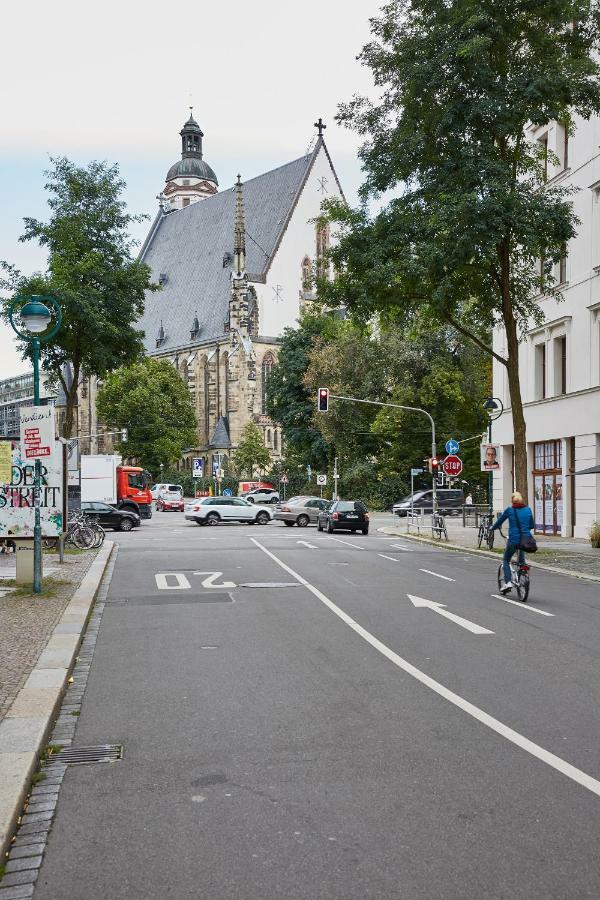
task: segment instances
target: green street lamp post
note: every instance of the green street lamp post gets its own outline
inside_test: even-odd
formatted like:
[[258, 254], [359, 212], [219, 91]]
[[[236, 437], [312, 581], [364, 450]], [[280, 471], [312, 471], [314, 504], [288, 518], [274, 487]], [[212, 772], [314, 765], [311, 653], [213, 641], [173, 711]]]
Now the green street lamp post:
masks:
[[[483, 402], [483, 407], [488, 415], [488, 442], [492, 444], [492, 422], [501, 416], [504, 410], [503, 402], [497, 398], [490, 397]], [[488, 474], [488, 500], [490, 517], [493, 517], [493, 472], [490, 470]]]
[[[60, 306], [52, 296], [17, 297], [11, 304], [8, 313], [10, 323], [17, 336], [31, 344], [32, 352], [34, 387], [34, 406], [40, 406], [39, 363], [41, 343], [46, 343], [54, 337], [60, 328], [62, 317]], [[40, 509], [41, 495], [41, 464], [38, 457], [34, 463], [34, 564], [33, 593], [42, 593], [42, 542]], [[20, 327], [14, 322], [17, 315], [20, 320]]]

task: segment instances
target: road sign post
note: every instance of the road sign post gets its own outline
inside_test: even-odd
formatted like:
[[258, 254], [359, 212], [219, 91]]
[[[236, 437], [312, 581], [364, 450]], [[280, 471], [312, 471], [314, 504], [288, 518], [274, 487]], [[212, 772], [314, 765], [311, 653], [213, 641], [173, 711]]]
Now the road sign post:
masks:
[[457, 477], [462, 473], [463, 467], [462, 461], [458, 456], [451, 454], [444, 459], [442, 468], [445, 474], [449, 477]]
[[422, 474], [423, 470], [422, 468], [411, 468], [411, 518], [414, 511], [414, 479], [415, 475]]
[[316, 482], [320, 489], [320, 496], [323, 497], [323, 488], [327, 483], [327, 474], [317, 474], [316, 478]]
[[203, 472], [204, 462], [203, 458], [192, 458], [192, 477], [197, 478], [203, 478]]

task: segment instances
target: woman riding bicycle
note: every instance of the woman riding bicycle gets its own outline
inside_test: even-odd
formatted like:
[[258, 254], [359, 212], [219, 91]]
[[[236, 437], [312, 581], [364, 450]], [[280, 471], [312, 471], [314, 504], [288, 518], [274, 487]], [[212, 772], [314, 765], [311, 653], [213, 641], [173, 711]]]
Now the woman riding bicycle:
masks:
[[533, 515], [530, 507], [526, 505], [520, 492], [516, 491], [511, 496], [511, 506], [507, 507], [492, 526], [492, 530], [500, 528], [504, 521], [509, 520], [509, 532], [503, 559], [503, 569], [504, 581], [500, 588], [502, 594], [508, 593], [512, 588], [511, 560], [516, 551], [519, 551], [518, 561], [520, 566], [525, 564], [525, 553], [522, 546], [524, 536], [531, 538], [530, 532], [535, 526]]

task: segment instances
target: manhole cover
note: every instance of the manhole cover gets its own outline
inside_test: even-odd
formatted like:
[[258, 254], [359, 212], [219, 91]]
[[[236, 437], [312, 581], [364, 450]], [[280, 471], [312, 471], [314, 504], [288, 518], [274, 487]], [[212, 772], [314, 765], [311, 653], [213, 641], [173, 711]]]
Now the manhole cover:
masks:
[[178, 591], [169, 596], [167, 592], [164, 592], [164, 596], [151, 597], [147, 598], [139, 598], [130, 600], [128, 605], [182, 605], [200, 603], [233, 603], [233, 597], [228, 593], [214, 592], [199, 594], [189, 594], [186, 592]]
[[60, 763], [70, 765], [84, 764], [105, 763], [112, 762], [121, 759], [123, 754], [123, 746], [118, 744], [108, 744], [96, 746], [79, 748], [66, 748], [57, 753], [53, 754], [48, 764]]

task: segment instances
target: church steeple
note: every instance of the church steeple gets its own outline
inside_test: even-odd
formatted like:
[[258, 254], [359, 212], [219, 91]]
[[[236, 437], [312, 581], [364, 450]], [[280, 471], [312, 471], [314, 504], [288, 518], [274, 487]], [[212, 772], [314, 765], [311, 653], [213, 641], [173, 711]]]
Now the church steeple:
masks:
[[204, 135], [200, 127], [193, 117], [193, 107], [190, 107], [190, 117], [185, 123], [180, 133], [182, 140], [182, 159], [191, 158], [195, 158], [202, 159], [202, 139]]
[[239, 278], [245, 275], [246, 260], [245, 235], [245, 217], [242, 190], [241, 176], [238, 173], [236, 187], [236, 194], [235, 216], [234, 233], [234, 276]]

